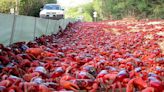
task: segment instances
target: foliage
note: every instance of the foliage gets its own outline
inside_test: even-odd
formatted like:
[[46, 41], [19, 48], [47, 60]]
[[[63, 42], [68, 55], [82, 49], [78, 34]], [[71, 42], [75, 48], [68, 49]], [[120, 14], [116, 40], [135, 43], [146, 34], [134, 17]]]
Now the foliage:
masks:
[[43, 3], [38, 0], [21, 0], [20, 3], [19, 10], [20, 8], [19, 13], [22, 15], [34, 16], [38, 16], [39, 15], [40, 7], [41, 7]]
[[145, 18], [149, 18], [153, 19], [164, 18], [163, 13], [164, 15], [164, 0], [94, 0], [94, 7], [97, 12], [98, 12], [99, 16], [99, 17], [101, 20], [110, 19], [120, 19], [128, 16], [132, 16], [138, 18], [138, 19]]
[[22, 15], [33, 16], [38, 17], [39, 16], [40, 8], [42, 8], [45, 3], [56, 3], [56, 0], [22, 0], [20, 1], [20, 5], [19, 10], [20, 8], [19, 13]]
[[44, 2], [49, 3], [57, 3], [57, 0], [47, 0]]
[[[164, 11], [164, 0], [93, 0], [93, 3], [91, 3], [77, 7], [69, 9], [67, 15], [70, 15], [72, 17], [78, 16], [80, 15], [87, 14], [87, 16], [85, 16], [85, 20], [89, 22], [91, 17], [93, 21], [93, 13], [95, 10], [98, 14], [98, 15], [97, 19], [99, 20], [116, 19], [121, 19], [125, 17], [129, 17], [130, 16], [135, 17], [139, 19], [145, 18], [156, 19], [164, 19], [164, 15], [163, 17]], [[79, 7], [83, 7], [83, 14], [81, 14], [77, 13]], [[88, 15], [89, 19], [89, 21], [87, 17]]]
[[89, 13], [86, 12], [82, 14], [84, 17], [84, 21], [92, 21], [93, 18], [92, 17]]
[[93, 20], [93, 16], [92, 18], [94, 10], [93, 5], [93, 3], [87, 3], [89, 4], [79, 6], [77, 7], [71, 8], [70, 7], [66, 13], [66, 17], [76, 18], [82, 16], [85, 18], [82, 20], [87, 21], [92, 21]]
[[[44, 4], [47, 3], [55, 3], [58, 1], [56, 0], [17, 0], [20, 1], [18, 7], [20, 8], [18, 8], [20, 16], [21, 15], [33, 16], [37, 17], [39, 16], [40, 8], [43, 7]], [[0, 12], [3, 13], [8, 13], [10, 12], [10, 8], [15, 8], [16, 6], [16, 0], [0, 0]]]
[[[84, 20], [87, 21], [92, 21], [93, 19], [93, 13], [95, 10], [98, 14], [98, 20], [117, 19], [122, 19], [122, 18], [130, 16], [135, 17], [139, 19], [145, 18], [156, 19], [164, 19], [164, 0], [93, 0], [93, 2], [85, 5], [83, 5], [73, 8], [68, 9], [67, 13], [66, 14], [67, 17], [71, 17], [75, 18], [79, 16], [84, 16]], [[19, 7], [19, 13], [20, 15], [35, 16], [39, 16], [40, 8], [46, 3], [55, 3], [58, 1], [56, 0], [20, 0]], [[16, 5], [15, 0], [0, 0], [0, 12], [3, 13], [8, 13], [10, 12], [10, 8], [14, 8]], [[79, 12], [79, 8], [82, 8], [83, 12]]]
[[14, 8], [15, 7], [15, 3], [14, 0], [0, 0], [0, 12], [3, 13], [9, 13], [10, 12], [10, 8]]

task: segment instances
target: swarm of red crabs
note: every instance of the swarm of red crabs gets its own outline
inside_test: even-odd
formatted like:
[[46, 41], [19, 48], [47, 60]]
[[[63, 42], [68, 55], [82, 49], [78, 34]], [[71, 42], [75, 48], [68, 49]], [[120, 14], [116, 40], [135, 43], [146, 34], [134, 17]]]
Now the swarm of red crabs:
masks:
[[122, 92], [126, 90], [126, 92], [132, 92], [136, 91], [141, 92], [163, 92], [164, 88], [164, 54], [161, 43], [164, 41], [164, 21], [132, 21], [121, 20], [117, 21], [108, 21], [93, 23], [70, 23], [65, 30], [60, 30], [59, 34], [54, 34], [47, 36], [44, 35], [34, 40], [27, 43], [25, 42], [18, 42], [13, 44], [9, 46], [0, 45], [0, 92], [45, 92], [68, 91], [73, 91], [77, 92], [81, 90], [92, 92], [110, 91], [114, 92], [117, 91]]

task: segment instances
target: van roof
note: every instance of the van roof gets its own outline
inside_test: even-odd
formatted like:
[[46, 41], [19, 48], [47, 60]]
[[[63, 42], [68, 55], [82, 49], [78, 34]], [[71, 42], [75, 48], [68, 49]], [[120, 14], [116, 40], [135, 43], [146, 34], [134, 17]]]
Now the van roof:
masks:
[[50, 3], [48, 4], [44, 4], [47, 5], [59, 5], [59, 6], [61, 5], [57, 4]]

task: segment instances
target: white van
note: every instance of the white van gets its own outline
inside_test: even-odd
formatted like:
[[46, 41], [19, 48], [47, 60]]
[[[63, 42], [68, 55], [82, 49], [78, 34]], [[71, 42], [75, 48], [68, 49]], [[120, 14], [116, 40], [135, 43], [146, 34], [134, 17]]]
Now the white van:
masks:
[[41, 18], [54, 19], [60, 19], [64, 18], [64, 9], [62, 9], [60, 5], [56, 4], [45, 4], [43, 8], [42, 10], [41, 8], [40, 15]]

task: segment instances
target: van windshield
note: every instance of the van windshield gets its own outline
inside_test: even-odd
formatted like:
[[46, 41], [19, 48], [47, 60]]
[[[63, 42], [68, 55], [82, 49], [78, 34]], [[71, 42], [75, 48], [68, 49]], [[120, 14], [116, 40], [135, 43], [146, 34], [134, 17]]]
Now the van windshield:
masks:
[[60, 10], [60, 6], [58, 5], [46, 5], [45, 4], [44, 9], [51, 10]]

